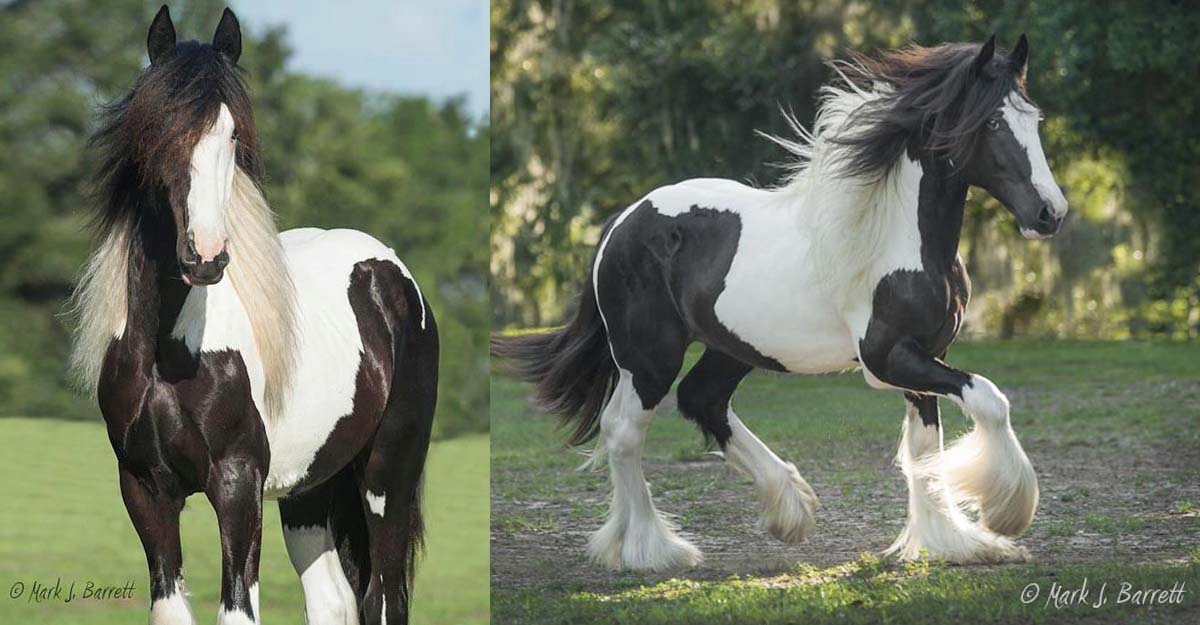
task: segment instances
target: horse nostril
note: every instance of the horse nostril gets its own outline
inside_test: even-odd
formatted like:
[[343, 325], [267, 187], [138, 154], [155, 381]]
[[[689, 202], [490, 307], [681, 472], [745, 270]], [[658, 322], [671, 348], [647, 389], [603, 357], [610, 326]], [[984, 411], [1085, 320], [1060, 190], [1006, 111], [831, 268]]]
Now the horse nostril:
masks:
[[182, 263], [190, 265], [194, 264], [198, 261], [199, 257], [195, 247], [194, 239], [191, 234], [188, 234], [185, 244], [184, 252], [180, 260]]
[[227, 250], [222, 250], [222, 252], [215, 257], [214, 257], [213, 261], [220, 269], [224, 269], [228, 265], [230, 257]]
[[1050, 211], [1049, 204], [1044, 202], [1038, 216], [1038, 221], [1042, 223], [1049, 223], [1053, 221], [1053, 217]]

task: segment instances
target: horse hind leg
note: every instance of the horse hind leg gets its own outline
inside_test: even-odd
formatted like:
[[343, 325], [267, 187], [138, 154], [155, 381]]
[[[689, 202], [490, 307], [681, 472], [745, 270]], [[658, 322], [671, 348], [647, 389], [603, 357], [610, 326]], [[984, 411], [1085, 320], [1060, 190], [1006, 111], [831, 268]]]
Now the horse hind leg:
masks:
[[431, 313], [426, 309], [428, 326], [420, 328], [409, 321], [395, 348], [396, 362], [387, 403], [365, 461], [356, 471], [369, 534], [371, 571], [361, 610], [365, 625], [404, 625], [409, 622], [416, 561], [423, 546], [422, 484], [437, 398], [439, 348], [436, 328]]
[[731, 408], [731, 398], [738, 385], [753, 367], [714, 349], [708, 349], [681, 382], [678, 389], [679, 409], [685, 417], [697, 423], [707, 439], [715, 440], [720, 446], [728, 464], [753, 481], [762, 509], [759, 526], [784, 543], [795, 543], [805, 540], [813, 531], [819, 502], [813, 490], [800, 475], [792, 463], [783, 461], [743, 424]]
[[279, 506], [288, 555], [301, 580], [305, 599], [305, 622], [309, 625], [353, 625], [358, 623], [358, 607], [370, 568], [364, 515], [351, 468], [347, 467], [324, 483], [301, 494], [281, 499]]
[[613, 490], [608, 518], [603, 526], [592, 535], [587, 550], [593, 560], [612, 569], [665, 570], [695, 565], [703, 560], [699, 550], [677, 534], [675, 524], [655, 506], [641, 466], [645, 434], [656, 405], [669, 388], [670, 377], [661, 393], [654, 391], [656, 399], [648, 407], [635, 386], [633, 374], [626, 370], [621, 370], [617, 386], [601, 418], [602, 444], [607, 452]]

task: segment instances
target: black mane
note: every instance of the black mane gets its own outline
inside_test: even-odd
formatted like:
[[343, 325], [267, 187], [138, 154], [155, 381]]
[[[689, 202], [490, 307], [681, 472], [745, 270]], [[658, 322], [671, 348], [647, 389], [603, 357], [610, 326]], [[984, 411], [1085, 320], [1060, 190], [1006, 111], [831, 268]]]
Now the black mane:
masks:
[[221, 103], [226, 104], [233, 117], [238, 138], [237, 166], [257, 182], [261, 182], [261, 159], [249, 93], [240, 70], [210, 45], [193, 41], [179, 43], [170, 54], [148, 67], [139, 77], [128, 95], [102, 108], [100, 127], [90, 140], [90, 145], [96, 152], [100, 163], [93, 182], [96, 195], [93, 216], [98, 236], [102, 237], [119, 224], [129, 223], [129, 218], [158, 204], [187, 179], [192, 150], [217, 117]]
[[841, 76], [841, 87], [869, 92], [883, 92], [883, 96], [868, 101], [851, 114], [847, 122], [848, 131], [833, 137], [848, 175], [875, 177], [882, 175], [910, 148], [923, 149], [948, 158], [958, 165], [964, 163], [972, 152], [978, 132], [1007, 96], [1015, 90], [1026, 99], [1023, 67], [1015, 67], [1007, 55], [999, 52], [980, 68], [975, 62], [982, 48], [981, 44], [944, 44], [934, 47], [913, 46], [876, 56], [851, 53], [849, 60], [830, 64]]

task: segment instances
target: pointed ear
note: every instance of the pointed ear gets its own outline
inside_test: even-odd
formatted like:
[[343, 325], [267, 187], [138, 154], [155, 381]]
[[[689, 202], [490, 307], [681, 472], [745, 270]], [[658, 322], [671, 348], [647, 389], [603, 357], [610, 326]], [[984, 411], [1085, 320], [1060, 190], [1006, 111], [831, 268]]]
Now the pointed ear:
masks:
[[167, 5], [162, 5], [151, 24], [147, 39], [147, 49], [151, 64], [156, 64], [173, 52], [176, 44], [176, 34]]
[[225, 8], [221, 19], [218, 25], [212, 41], [213, 48], [225, 55], [231, 64], [236, 64], [242, 51], [242, 42], [239, 22], [236, 16], [229, 8]]
[[995, 49], [995, 35], [993, 34], [983, 45], [978, 55], [972, 64], [972, 74], [976, 76], [980, 76], [982, 71], [993, 58]]
[[1013, 68], [1017, 70], [1019, 76], [1023, 79], [1025, 75], [1027, 66], [1029, 48], [1027, 37], [1022, 33], [1017, 44], [1010, 56], [1010, 62]]

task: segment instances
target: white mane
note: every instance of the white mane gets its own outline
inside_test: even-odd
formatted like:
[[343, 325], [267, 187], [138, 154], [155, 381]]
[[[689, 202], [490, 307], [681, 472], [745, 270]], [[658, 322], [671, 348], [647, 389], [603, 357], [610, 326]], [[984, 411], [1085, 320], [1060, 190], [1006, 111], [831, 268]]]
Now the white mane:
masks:
[[[272, 212], [256, 183], [238, 168], [234, 175], [232, 195], [226, 218], [230, 259], [225, 279], [230, 280], [248, 317], [262, 363], [265, 380], [265, 418], [275, 420], [282, 409], [296, 364], [295, 309], [294, 286], [286, 267]], [[77, 318], [70, 364], [71, 373], [79, 386], [90, 394], [95, 392], [106, 352], [111, 341], [125, 333], [128, 308], [128, 272], [133, 218], [127, 218], [124, 223], [116, 223], [89, 258], [73, 296], [70, 312]]]
[[795, 157], [795, 161], [787, 165], [789, 172], [783, 183], [773, 190], [786, 204], [797, 209], [802, 228], [811, 232], [810, 261], [819, 271], [829, 295], [839, 299], [872, 278], [869, 273], [889, 237], [891, 217], [910, 199], [915, 203], [914, 189], [903, 189], [905, 181], [895, 174], [907, 157], [902, 157], [882, 175], [867, 176], [851, 173], [851, 160], [845, 157], [845, 146], [833, 140], [853, 131], [854, 113], [863, 106], [886, 95], [891, 87], [879, 82], [872, 91], [861, 90], [835, 67], [843, 79], [838, 85], [825, 85], [820, 92], [820, 104], [811, 132], [805, 129], [794, 116], [785, 112], [784, 117], [796, 137], [786, 138], [759, 132], [761, 136], [782, 147]]

